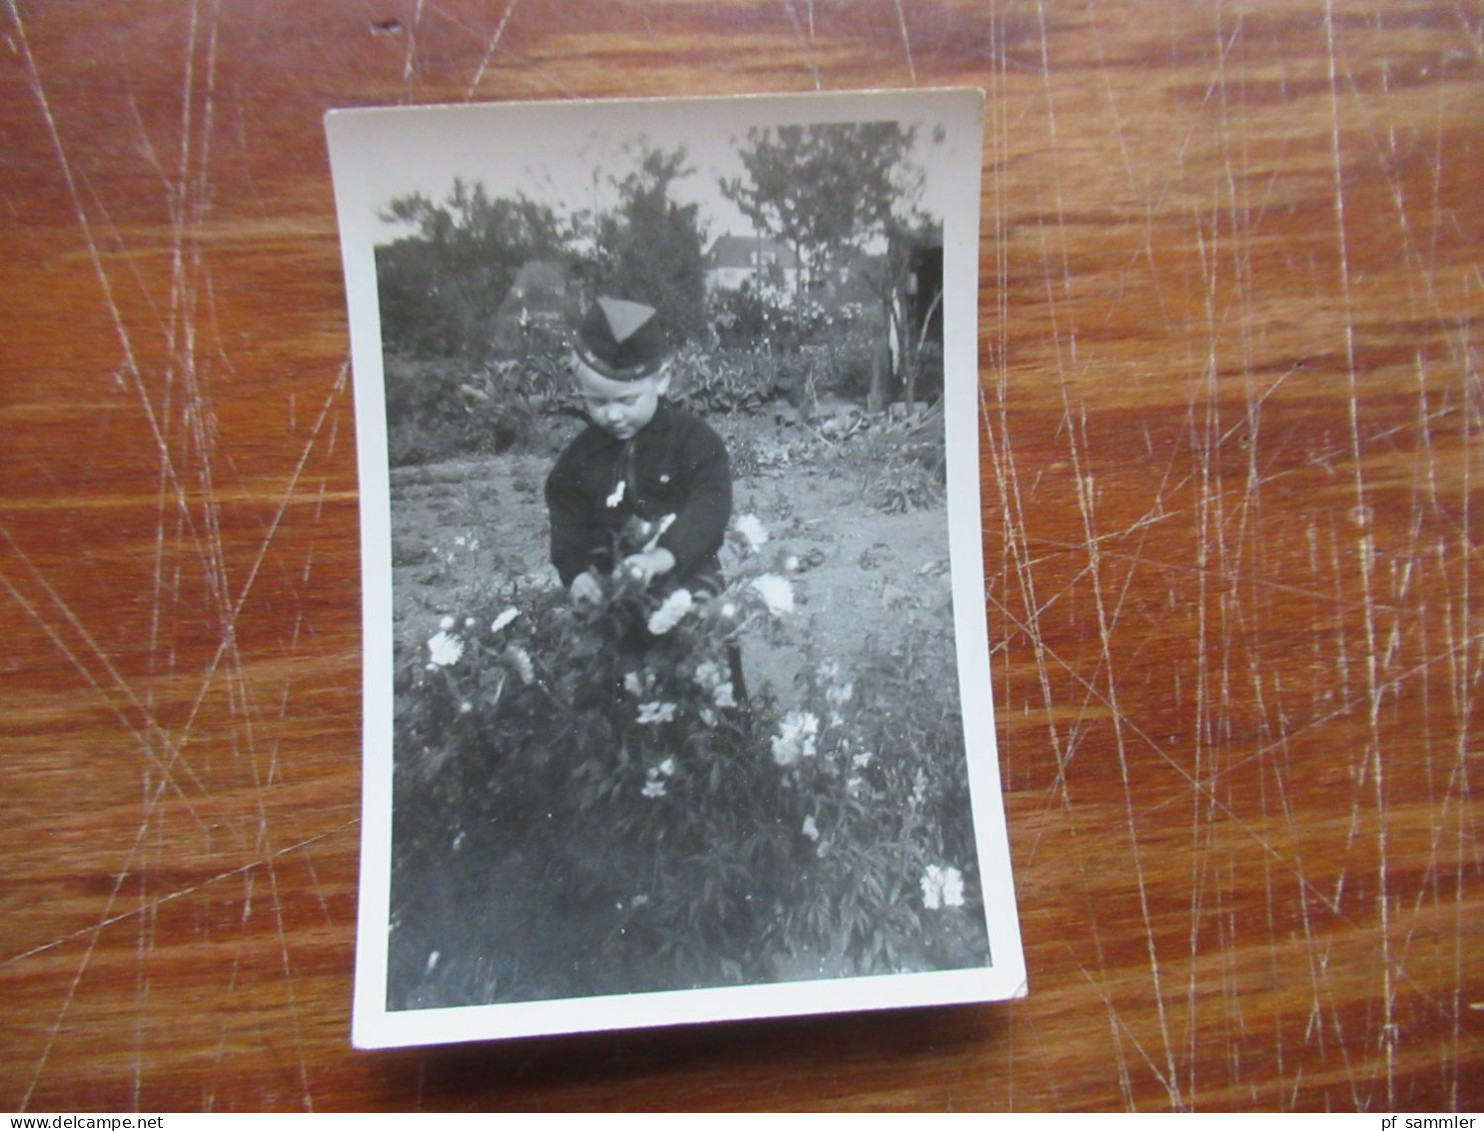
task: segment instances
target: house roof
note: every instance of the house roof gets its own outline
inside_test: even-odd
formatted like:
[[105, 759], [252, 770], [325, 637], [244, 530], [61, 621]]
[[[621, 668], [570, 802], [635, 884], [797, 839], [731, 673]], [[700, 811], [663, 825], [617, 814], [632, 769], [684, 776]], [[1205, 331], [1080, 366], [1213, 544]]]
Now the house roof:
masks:
[[519, 268], [512, 285], [512, 291], [518, 294], [533, 290], [563, 291], [569, 280], [569, 271], [565, 263], [552, 260], [529, 260]]
[[793, 252], [785, 245], [779, 241], [763, 237], [734, 236], [729, 233], [717, 238], [707, 256], [706, 264], [708, 269], [739, 268], [751, 268], [757, 266], [758, 253], [766, 251], [773, 254], [778, 265], [785, 269], [795, 269], [798, 265]]

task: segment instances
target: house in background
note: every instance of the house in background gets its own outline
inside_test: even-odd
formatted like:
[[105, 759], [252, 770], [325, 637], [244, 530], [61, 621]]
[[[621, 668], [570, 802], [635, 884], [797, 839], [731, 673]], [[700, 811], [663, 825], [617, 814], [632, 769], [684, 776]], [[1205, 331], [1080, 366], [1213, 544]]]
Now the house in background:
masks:
[[800, 269], [797, 258], [787, 246], [775, 240], [763, 237], [735, 236], [728, 233], [717, 238], [707, 254], [705, 264], [705, 282], [707, 293], [737, 290], [750, 283], [754, 289], [786, 296], [794, 293]]

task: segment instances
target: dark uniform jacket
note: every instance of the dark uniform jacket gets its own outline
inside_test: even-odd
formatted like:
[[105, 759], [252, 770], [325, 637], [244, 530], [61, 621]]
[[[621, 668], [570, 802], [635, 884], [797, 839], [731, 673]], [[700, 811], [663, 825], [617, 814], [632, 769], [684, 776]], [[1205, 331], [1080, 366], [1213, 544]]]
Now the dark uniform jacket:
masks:
[[565, 586], [590, 567], [606, 574], [614, 568], [619, 533], [632, 516], [657, 524], [666, 514], [677, 516], [657, 544], [672, 553], [677, 565], [663, 580], [669, 585], [719, 589], [720, 567], [718, 556], [731, 515], [732, 495], [729, 461], [723, 441], [707, 424], [661, 399], [652, 421], [626, 442], [591, 424], [561, 454], [548, 478], [545, 491], [551, 522], [552, 559]]

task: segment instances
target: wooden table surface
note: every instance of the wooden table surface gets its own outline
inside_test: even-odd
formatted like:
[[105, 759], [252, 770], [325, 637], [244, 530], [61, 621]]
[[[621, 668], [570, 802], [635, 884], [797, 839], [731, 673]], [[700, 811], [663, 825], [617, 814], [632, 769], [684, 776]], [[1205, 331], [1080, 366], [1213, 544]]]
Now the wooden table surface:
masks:
[[[0, 13], [0, 446], [0, 725], [4, 762], [1, 1106], [36, 1110], [634, 1108], [1478, 1109], [1484, 1102], [1484, 782], [1480, 336], [1484, 326], [1484, 14], [1474, 2], [793, 2], [735, 4], [438, 0], [6, 2]], [[331, 107], [418, 102], [953, 85], [987, 91], [980, 296], [983, 524], [999, 747], [1031, 995], [1009, 1004], [371, 1054], [348, 1047], [359, 803], [359, 620], [355, 452], [344, 299], [321, 115]]]

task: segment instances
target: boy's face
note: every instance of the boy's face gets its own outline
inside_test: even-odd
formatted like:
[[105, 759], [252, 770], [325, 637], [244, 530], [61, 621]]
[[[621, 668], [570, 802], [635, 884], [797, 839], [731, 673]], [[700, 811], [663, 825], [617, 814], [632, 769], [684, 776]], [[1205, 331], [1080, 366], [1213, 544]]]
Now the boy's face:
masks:
[[626, 382], [615, 381], [602, 375], [582, 362], [580, 358], [573, 358], [572, 366], [579, 394], [590, 419], [598, 426], [619, 440], [629, 440], [649, 423], [656, 412], [659, 398], [667, 393], [671, 381], [666, 368], [652, 376]]

